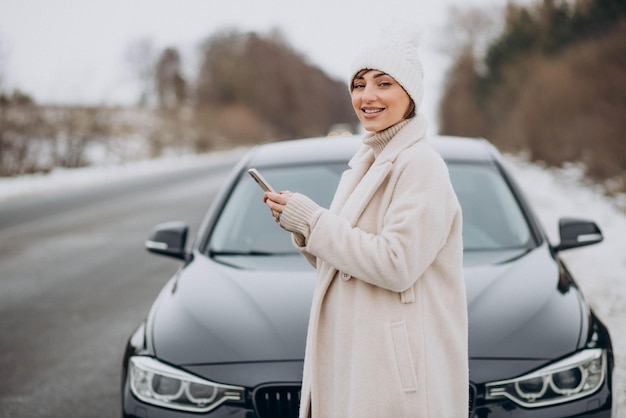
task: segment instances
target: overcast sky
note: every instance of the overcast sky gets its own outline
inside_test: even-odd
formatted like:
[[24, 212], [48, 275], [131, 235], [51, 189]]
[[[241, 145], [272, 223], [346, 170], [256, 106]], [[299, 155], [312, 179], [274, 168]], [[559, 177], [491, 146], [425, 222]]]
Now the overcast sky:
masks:
[[496, 14], [508, 0], [319, 0], [310, 1], [288, 0], [105, 0], [0, 0], [0, 88], [11, 91], [17, 87], [41, 102], [88, 103], [130, 103], [137, 100], [138, 92], [125, 53], [130, 42], [149, 37], [159, 50], [169, 46], [177, 47], [187, 61], [196, 56], [199, 43], [220, 29], [229, 28], [264, 33], [273, 28], [279, 28], [293, 47], [335, 79], [347, 79], [350, 62], [361, 46], [379, 34], [382, 27], [399, 18], [415, 24], [422, 34], [421, 49], [426, 85], [423, 109], [429, 119], [434, 119], [444, 73], [449, 63], [447, 57], [437, 48], [446, 38], [445, 26], [449, 7], [455, 5], [461, 7], [480, 6]]

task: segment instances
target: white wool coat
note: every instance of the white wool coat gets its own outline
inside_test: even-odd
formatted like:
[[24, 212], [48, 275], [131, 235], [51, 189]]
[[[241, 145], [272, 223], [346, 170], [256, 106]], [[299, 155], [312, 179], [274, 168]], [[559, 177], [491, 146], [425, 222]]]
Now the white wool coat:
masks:
[[445, 418], [467, 417], [468, 413], [468, 383], [467, 310], [462, 265], [462, 219], [460, 206], [452, 187], [446, 165], [425, 137], [425, 123], [419, 114], [395, 135], [375, 159], [371, 148], [365, 144], [355, 155], [341, 179], [330, 209], [323, 209], [304, 196], [295, 194], [285, 208], [280, 225], [294, 233], [294, 244], [317, 268], [317, 282], [311, 308], [304, 366], [300, 418], [400, 418], [404, 417]]

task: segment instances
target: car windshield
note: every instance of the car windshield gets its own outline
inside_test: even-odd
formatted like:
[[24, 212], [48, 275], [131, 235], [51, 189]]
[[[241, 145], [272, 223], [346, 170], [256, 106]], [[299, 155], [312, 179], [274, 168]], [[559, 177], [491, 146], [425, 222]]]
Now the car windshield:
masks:
[[[489, 251], [525, 248], [532, 238], [526, 220], [514, 195], [497, 168], [491, 165], [460, 163], [448, 163], [452, 181], [463, 210], [463, 238], [465, 251]], [[296, 253], [288, 234], [273, 221], [267, 208], [262, 201], [262, 191], [251, 177], [244, 173], [238, 180], [215, 225], [208, 245], [212, 253], [223, 255], [271, 255]], [[335, 163], [298, 166], [270, 167], [259, 170], [275, 189], [297, 191], [308, 196], [322, 206], [328, 208], [342, 172], [347, 168], [346, 164]]]
[[448, 163], [449, 170], [452, 182], [463, 211], [463, 239], [465, 251], [485, 251], [519, 249], [528, 247], [532, 237], [527, 221], [517, 200], [499, 170], [494, 165], [462, 163]]
[[[297, 252], [291, 242], [290, 236], [273, 221], [269, 209], [262, 201], [262, 191], [249, 174], [244, 173], [238, 180], [214, 228], [209, 245], [211, 252], [219, 254], [248, 255], [285, 254]], [[288, 190], [298, 192], [308, 196], [321, 206], [328, 208], [342, 173], [347, 167], [347, 163], [342, 163], [276, 167], [258, 169], [276, 191]]]

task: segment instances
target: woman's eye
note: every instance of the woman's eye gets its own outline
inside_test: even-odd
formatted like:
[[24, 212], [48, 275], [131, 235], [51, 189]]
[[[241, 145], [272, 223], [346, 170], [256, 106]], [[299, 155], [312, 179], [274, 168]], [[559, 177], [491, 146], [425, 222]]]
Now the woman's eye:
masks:
[[388, 87], [392, 85], [392, 83], [390, 82], [384, 81], [378, 84], [380, 85], [378, 86], [383, 87]]
[[365, 85], [363, 84], [355, 84], [353, 87], [353, 89], [361, 89], [365, 87]]

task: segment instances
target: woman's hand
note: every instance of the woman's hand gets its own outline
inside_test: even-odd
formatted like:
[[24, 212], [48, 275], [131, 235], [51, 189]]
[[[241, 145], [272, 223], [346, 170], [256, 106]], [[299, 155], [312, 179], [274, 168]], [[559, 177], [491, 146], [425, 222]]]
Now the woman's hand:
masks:
[[282, 191], [279, 193], [277, 193], [266, 191], [263, 196], [263, 200], [266, 205], [270, 208], [272, 215], [275, 219], [276, 223], [280, 223], [280, 217], [287, 203], [291, 197], [293, 193], [288, 191]]

